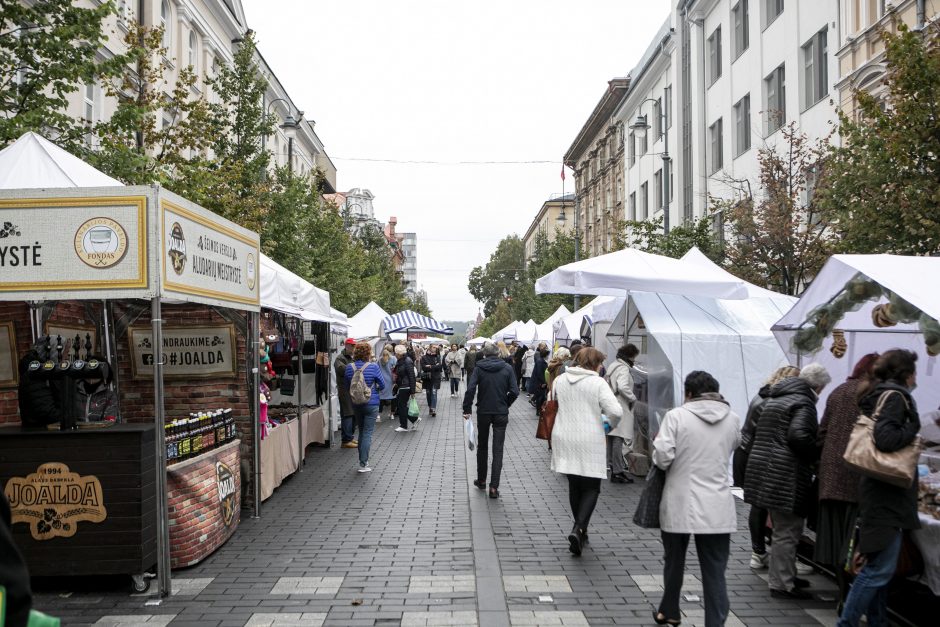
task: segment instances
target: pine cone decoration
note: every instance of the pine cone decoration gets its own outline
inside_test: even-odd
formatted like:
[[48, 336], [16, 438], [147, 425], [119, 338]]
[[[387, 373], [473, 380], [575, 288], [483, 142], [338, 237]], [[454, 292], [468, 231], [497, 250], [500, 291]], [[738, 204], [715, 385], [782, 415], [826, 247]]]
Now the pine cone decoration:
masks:
[[847, 342], [844, 334], [844, 330], [836, 329], [833, 332], [833, 342], [830, 351], [838, 360], [844, 357], [847, 351]]

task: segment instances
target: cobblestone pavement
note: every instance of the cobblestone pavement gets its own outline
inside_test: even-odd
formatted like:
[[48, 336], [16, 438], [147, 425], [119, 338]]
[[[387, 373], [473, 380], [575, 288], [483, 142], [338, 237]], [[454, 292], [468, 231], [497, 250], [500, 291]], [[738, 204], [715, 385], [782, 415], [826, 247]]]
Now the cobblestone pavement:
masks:
[[[304, 471], [286, 481], [263, 506], [261, 519], [244, 518], [234, 537], [201, 565], [174, 572], [175, 595], [156, 604], [150, 597], [129, 594], [123, 582], [90, 580], [58, 582], [36, 594], [37, 608], [63, 618], [66, 625], [274, 626], [278, 625], [415, 626], [652, 625], [651, 612], [661, 593], [661, 546], [656, 531], [639, 529], [630, 522], [642, 486], [605, 483], [592, 524], [590, 546], [579, 559], [568, 553], [565, 535], [570, 528], [566, 481], [548, 470], [548, 447], [534, 439], [535, 415], [523, 396], [511, 410], [499, 499], [491, 499], [471, 485], [476, 461], [464, 446], [460, 404], [442, 388], [437, 418], [424, 417], [416, 433], [396, 433], [388, 421], [377, 425], [372, 453], [373, 473], [359, 474], [356, 450], [311, 448]], [[771, 599], [764, 576], [749, 569], [745, 506], [739, 504], [739, 532], [734, 536], [728, 576], [732, 615], [727, 625], [834, 625], [834, 584], [821, 576], [810, 576], [814, 591], [826, 600], [800, 602]], [[690, 549], [683, 602], [683, 626], [704, 625], [696, 558]]]

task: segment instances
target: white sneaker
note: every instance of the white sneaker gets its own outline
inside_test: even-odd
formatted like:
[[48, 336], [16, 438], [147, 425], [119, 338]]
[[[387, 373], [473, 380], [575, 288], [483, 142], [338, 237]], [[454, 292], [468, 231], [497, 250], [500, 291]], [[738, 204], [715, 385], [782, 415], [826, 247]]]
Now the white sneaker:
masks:
[[410, 431], [417, 431], [418, 427], [418, 423], [416, 422], [412, 424], [410, 428]]
[[361, 466], [358, 470], [359, 473], [368, 473], [372, 471], [372, 468], [368, 466]]
[[376, 418], [376, 424], [380, 424], [382, 421], [381, 415]]
[[405, 432], [409, 430], [409, 429], [398, 426], [400, 427], [396, 427], [395, 430], [397, 432]]
[[753, 551], [750, 559], [749, 568], [757, 570], [767, 568], [769, 559], [769, 554], [767, 553], [761, 554], [753, 553]]
[[796, 569], [797, 575], [803, 576], [815, 574], [815, 569], [811, 566], [807, 564], [797, 561], [796, 565]]

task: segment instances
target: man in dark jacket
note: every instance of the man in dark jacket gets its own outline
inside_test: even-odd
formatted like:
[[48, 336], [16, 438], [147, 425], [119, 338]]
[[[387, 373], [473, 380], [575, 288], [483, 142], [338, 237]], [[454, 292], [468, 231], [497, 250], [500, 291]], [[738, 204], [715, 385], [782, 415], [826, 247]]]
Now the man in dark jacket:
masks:
[[355, 433], [355, 414], [349, 387], [346, 383], [345, 375], [347, 366], [352, 362], [352, 353], [356, 343], [353, 338], [349, 338], [345, 341], [344, 348], [337, 356], [334, 363], [335, 378], [340, 409], [342, 448], [358, 448], [358, 442], [354, 439]]
[[801, 589], [809, 585], [807, 581], [796, 577], [796, 552], [810, 504], [813, 470], [818, 458], [816, 443], [818, 424], [816, 406], [818, 395], [832, 379], [821, 364], [810, 364], [803, 368], [799, 376], [785, 379], [773, 387], [758, 418], [744, 479], [744, 500], [751, 505], [769, 510], [773, 525], [773, 532], [768, 581], [772, 596], [780, 598], [809, 599], [813, 596]]
[[478, 356], [480, 356], [475, 346], [471, 346], [466, 354], [464, 367], [466, 376], [468, 381], [474, 369]]
[[503, 447], [508, 419], [509, 408], [519, 394], [518, 384], [512, 367], [498, 357], [498, 347], [491, 342], [487, 342], [482, 349], [483, 359], [477, 361], [470, 378], [463, 402], [464, 420], [470, 419], [474, 397], [477, 396], [478, 439], [477, 454], [477, 479], [473, 484], [483, 490], [486, 486], [488, 443], [489, 433], [491, 426], [493, 431], [493, 455], [489, 494], [491, 498], [497, 498], [502, 462]]

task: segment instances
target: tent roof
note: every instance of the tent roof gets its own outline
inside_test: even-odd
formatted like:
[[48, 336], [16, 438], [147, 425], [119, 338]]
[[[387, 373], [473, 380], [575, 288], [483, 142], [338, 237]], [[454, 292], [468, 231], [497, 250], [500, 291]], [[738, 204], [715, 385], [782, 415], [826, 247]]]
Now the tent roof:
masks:
[[385, 310], [373, 301], [370, 301], [365, 307], [352, 317], [349, 320], [347, 333], [349, 337], [357, 338], [380, 337], [380, 328], [382, 321], [390, 315]]
[[632, 249], [627, 249], [564, 265], [538, 279], [534, 288], [537, 294], [548, 293], [588, 294], [622, 296], [629, 291], [642, 291], [732, 299], [746, 298], [748, 294], [745, 284], [740, 279], [717, 276], [713, 270], [703, 269], [693, 263]]
[[395, 332], [411, 330], [416, 330], [447, 335], [453, 335], [453, 328], [426, 316], [410, 310], [406, 310], [396, 314], [388, 316], [382, 320], [380, 330], [383, 335]]
[[34, 132], [27, 132], [0, 152], [0, 189], [26, 189], [124, 186], [123, 183], [105, 174]]
[[699, 270], [716, 278], [730, 280], [740, 280], [746, 288], [748, 297], [756, 297], [775, 298], [780, 297], [789, 298], [778, 293], [747, 282], [740, 279], [715, 263], [697, 248], [694, 245], [681, 259], [682, 261], [694, 264]]
[[508, 325], [502, 329], [496, 332], [492, 337], [492, 341], [501, 341], [512, 333], [512, 337], [514, 337], [514, 330], [516, 326], [524, 324], [522, 321], [517, 320], [512, 322]]
[[481, 346], [491, 339], [483, 337], [476, 337], [466, 342], [467, 345]]
[[602, 308], [610, 307], [618, 312], [623, 306], [624, 298], [611, 296], [599, 296], [574, 312], [557, 320], [553, 325], [554, 337], [562, 339], [579, 339], [581, 326], [585, 316], [590, 316], [595, 308]]
[[307, 320], [326, 321], [332, 320], [329, 293], [316, 287], [261, 253], [261, 306]]

